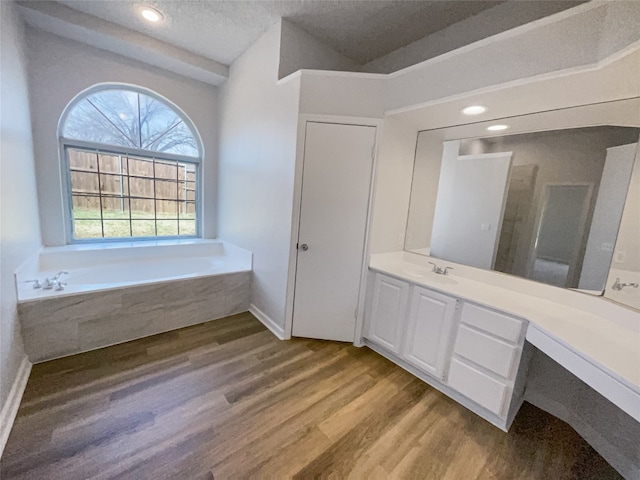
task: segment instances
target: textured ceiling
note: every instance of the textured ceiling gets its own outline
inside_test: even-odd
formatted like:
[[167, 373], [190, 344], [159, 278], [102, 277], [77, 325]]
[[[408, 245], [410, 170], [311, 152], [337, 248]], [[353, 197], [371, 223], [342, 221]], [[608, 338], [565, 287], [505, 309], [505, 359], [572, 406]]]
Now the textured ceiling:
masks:
[[[286, 18], [311, 34], [357, 62], [364, 64], [423, 37], [501, 3], [497, 1], [474, 0], [470, 1], [450, 0], [281, 0], [152, 0], [139, 2], [119, 0], [66, 0], [60, 2], [72, 8], [131, 29], [225, 64], [231, 64], [264, 32], [280, 18]], [[165, 21], [157, 25], [148, 24], [137, 14], [140, 4], [152, 5], [164, 13]]]

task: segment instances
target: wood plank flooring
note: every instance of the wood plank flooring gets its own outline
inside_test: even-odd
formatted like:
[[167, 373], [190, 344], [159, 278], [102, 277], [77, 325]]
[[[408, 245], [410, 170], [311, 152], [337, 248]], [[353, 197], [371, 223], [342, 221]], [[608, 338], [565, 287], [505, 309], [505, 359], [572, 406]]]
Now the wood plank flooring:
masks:
[[0, 477], [4, 480], [167, 479], [322, 478], [496, 479], [592, 480], [619, 479], [617, 473], [566, 424], [525, 403], [507, 435], [369, 349], [339, 343], [299, 339], [281, 343], [251, 315], [247, 313], [83, 354], [35, 365], [0, 465]]

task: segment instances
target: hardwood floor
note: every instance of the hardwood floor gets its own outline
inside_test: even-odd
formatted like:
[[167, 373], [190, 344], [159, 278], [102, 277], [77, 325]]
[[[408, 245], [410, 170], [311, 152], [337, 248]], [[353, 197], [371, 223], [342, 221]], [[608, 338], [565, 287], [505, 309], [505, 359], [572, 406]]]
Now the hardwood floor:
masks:
[[247, 313], [87, 353], [35, 365], [0, 466], [2, 480], [144, 479], [310, 478], [515, 479], [611, 479], [621, 477], [566, 424], [525, 403], [507, 435], [369, 349], [339, 343], [299, 339], [281, 343], [251, 315]]

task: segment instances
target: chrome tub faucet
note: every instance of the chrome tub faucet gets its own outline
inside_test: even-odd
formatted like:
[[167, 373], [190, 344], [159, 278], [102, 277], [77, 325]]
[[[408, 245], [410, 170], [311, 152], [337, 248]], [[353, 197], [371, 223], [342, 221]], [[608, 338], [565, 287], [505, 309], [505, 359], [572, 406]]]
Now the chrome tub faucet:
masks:
[[55, 283], [56, 282], [58, 282], [59, 278], [63, 275], [67, 275], [70, 273], [67, 271], [60, 271], [53, 277], [52, 277], [51, 281]]

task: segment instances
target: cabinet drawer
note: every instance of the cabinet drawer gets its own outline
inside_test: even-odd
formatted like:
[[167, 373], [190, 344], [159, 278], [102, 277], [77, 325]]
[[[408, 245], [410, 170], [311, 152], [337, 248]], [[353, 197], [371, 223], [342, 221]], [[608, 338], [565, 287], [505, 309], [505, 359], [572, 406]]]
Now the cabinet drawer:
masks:
[[503, 413], [505, 402], [509, 389], [507, 385], [465, 364], [454, 358], [451, 362], [448, 382], [449, 386], [498, 416], [503, 417]]
[[507, 379], [511, 379], [514, 375], [513, 374], [515, 359], [519, 350], [517, 346], [509, 344], [490, 336], [469, 328], [460, 324], [453, 352]]
[[463, 304], [461, 316], [461, 321], [468, 324], [514, 343], [518, 343], [524, 323], [522, 320], [502, 314], [468, 303]]

